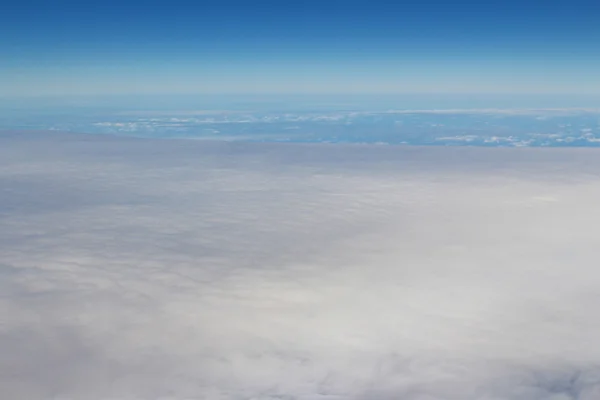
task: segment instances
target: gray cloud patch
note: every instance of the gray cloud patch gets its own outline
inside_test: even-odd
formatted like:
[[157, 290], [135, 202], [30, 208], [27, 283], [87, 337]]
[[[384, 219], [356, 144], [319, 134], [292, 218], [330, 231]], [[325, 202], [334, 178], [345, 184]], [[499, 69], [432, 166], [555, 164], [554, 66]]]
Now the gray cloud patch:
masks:
[[285, 145], [120, 139], [56, 134], [0, 134], [0, 389], [7, 399], [254, 399], [549, 400], [592, 400], [600, 397], [600, 320], [595, 309], [600, 302], [600, 272], [597, 267], [600, 227], [600, 159], [590, 150], [411, 148], [376, 146]]

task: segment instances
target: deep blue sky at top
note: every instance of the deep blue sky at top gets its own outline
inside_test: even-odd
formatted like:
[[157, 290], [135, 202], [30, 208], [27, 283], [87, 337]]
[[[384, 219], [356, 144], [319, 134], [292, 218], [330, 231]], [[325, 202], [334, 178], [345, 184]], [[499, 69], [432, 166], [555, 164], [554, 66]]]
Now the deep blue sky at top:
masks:
[[247, 92], [269, 93], [422, 92], [583, 93], [600, 94], [600, 1], [464, 1], [338, 1], [334, 0], [282, 1], [163, 1], [25, 1], [5, 3], [0, 10], [0, 95], [158, 93], [224, 93]]

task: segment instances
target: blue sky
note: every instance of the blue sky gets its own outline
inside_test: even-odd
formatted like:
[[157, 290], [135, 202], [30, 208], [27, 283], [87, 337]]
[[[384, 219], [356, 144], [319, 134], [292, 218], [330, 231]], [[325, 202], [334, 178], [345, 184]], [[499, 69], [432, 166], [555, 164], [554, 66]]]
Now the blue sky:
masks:
[[523, 1], [454, 2], [433, 0], [416, 2], [366, 1], [231, 1], [167, 2], [117, 1], [91, 2], [58, 0], [53, 2], [25, 1], [5, 6], [0, 15], [3, 33], [0, 37], [0, 95], [63, 95], [257, 93], [563, 93], [600, 94], [600, 58], [598, 54], [600, 5], [590, 1]]

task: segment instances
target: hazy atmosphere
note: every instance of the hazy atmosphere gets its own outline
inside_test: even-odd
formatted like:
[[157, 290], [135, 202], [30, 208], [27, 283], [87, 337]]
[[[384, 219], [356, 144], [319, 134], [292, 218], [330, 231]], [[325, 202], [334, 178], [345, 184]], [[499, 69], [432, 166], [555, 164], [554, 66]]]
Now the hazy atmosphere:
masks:
[[20, 0], [0, 6], [0, 398], [8, 400], [600, 400], [600, 269], [600, 2], [596, 0], [407, 0], [170, 0]]

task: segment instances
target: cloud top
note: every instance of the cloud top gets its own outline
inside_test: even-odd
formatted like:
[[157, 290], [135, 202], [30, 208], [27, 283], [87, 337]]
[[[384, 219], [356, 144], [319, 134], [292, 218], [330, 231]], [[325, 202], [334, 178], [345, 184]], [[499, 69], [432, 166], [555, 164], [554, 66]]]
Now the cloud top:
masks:
[[189, 142], [32, 133], [0, 136], [0, 309], [0, 386], [7, 397], [31, 399], [233, 399], [590, 400], [600, 396], [600, 352], [595, 345], [600, 329], [594, 306], [600, 299], [600, 276], [596, 264], [600, 217], [595, 211], [600, 198], [600, 162], [595, 152], [583, 149], [488, 149]]

